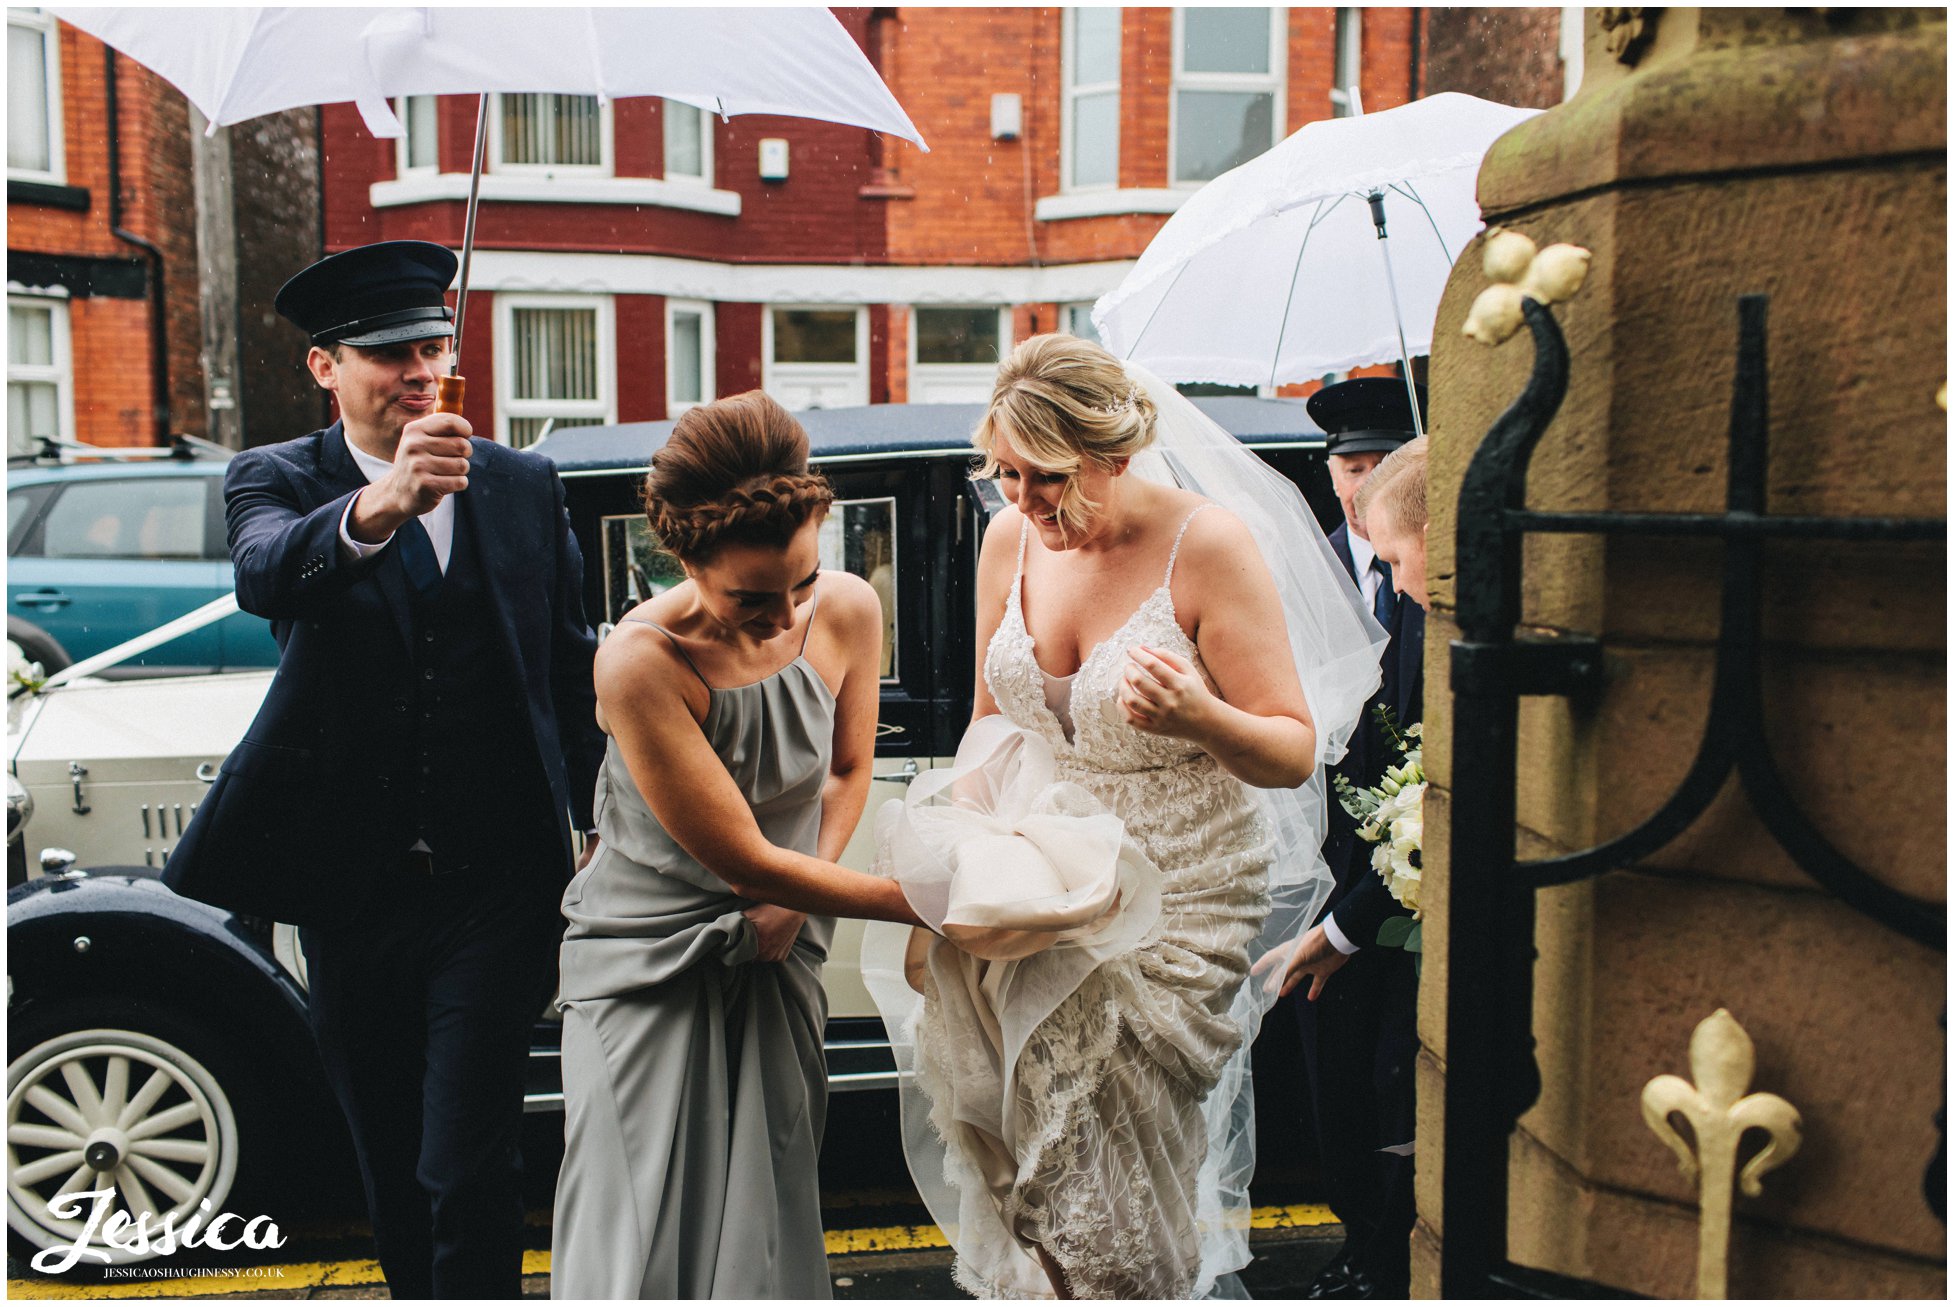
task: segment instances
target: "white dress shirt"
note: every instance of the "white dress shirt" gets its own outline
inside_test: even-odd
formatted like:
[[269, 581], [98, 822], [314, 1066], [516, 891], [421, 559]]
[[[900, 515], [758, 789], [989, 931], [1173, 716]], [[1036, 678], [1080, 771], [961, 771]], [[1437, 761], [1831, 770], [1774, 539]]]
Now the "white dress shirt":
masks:
[[[452, 549], [455, 509], [452, 495], [447, 495], [430, 511], [419, 518], [430, 539], [441, 570], [445, 575]], [[370, 484], [379, 482], [391, 472], [393, 464], [361, 450], [341, 428], [349, 452], [355, 463]], [[384, 547], [392, 537], [370, 544], [355, 540], [350, 534], [349, 526], [352, 507], [350, 502], [340, 524], [339, 536], [344, 556], [351, 560], [365, 557]]]
[[1381, 572], [1373, 565], [1378, 558], [1371, 543], [1353, 529], [1347, 533], [1347, 544], [1351, 554], [1357, 581], [1363, 596], [1366, 609], [1374, 612], [1378, 593], [1383, 580]]

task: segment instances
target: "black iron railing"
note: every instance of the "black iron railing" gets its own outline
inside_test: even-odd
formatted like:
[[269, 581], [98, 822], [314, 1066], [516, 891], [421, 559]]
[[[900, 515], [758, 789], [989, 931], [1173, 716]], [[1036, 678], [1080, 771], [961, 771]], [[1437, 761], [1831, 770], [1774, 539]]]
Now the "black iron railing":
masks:
[[[1467, 469], [1457, 508], [1457, 639], [1452, 643], [1453, 749], [1450, 857], [1441, 1290], [1445, 1297], [1629, 1296], [1625, 1291], [1512, 1264], [1508, 1254], [1508, 1148], [1517, 1120], [1540, 1096], [1532, 1030], [1536, 891], [1635, 864], [1672, 842], [1706, 810], [1734, 772], [1765, 828], [1804, 872], [1851, 907], [1916, 942], [1945, 950], [1945, 907], [1895, 891], [1852, 863], [1819, 832], [1787, 789], [1766, 742], [1762, 671], [1763, 543], [1778, 538], [1881, 542], [1946, 541], [1944, 520], [1776, 516], [1766, 513], [1768, 428], [1767, 296], [1739, 299], [1738, 358], [1730, 428], [1727, 508], [1721, 515], [1538, 511], [1524, 504], [1528, 462], [1565, 395], [1569, 364], [1565, 340], [1548, 309], [1529, 299], [1522, 308], [1537, 351], [1525, 390], [1491, 428]], [[1541, 533], [1717, 537], [1724, 542], [1721, 617], [1710, 706], [1695, 761], [1675, 793], [1641, 826], [1598, 847], [1541, 862], [1516, 859], [1515, 806], [1518, 701], [1524, 695], [1586, 696], [1599, 690], [1602, 666], [1600, 642], [1582, 637], [1519, 638], [1523, 539]], [[1928, 1201], [1944, 1216], [1932, 1177], [1944, 1173], [1944, 1106], [1941, 1144], [1928, 1168]]]

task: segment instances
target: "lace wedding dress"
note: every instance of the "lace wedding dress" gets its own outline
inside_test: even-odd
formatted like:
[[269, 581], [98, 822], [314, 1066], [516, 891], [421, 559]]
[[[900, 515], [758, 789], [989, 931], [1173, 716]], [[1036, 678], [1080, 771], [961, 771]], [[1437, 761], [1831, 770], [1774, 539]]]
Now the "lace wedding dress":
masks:
[[[1042, 670], [1021, 610], [1025, 535], [1003, 619], [986, 653], [982, 674], [1027, 757], [1051, 760], [1043, 810], [1073, 815], [1106, 809], [1123, 824], [1121, 882], [1112, 900], [1130, 938], [1103, 930], [1097, 950], [1060, 949], [988, 960], [923, 933], [910, 942], [909, 981], [922, 1000], [873, 984], [919, 1098], [905, 1100], [905, 1132], [913, 1173], [957, 1250], [957, 1283], [981, 1297], [1051, 1297], [1034, 1246], [1055, 1259], [1075, 1297], [1187, 1298], [1212, 1292], [1217, 1276], [1246, 1262], [1246, 1173], [1222, 1178], [1221, 1144], [1231, 1107], [1239, 1128], [1246, 1082], [1244, 987], [1253, 944], [1269, 911], [1268, 874], [1274, 838], [1248, 787], [1184, 741], [1142, 733], [1127, 724], [1115, 701], [1129, 646], [1141, 643], [1178, 652], [1207, 674], [1175, 615], [1171, 584], [1184, 521], [1160, 585], [1118, 630], [1089, 653], [1069, 686]], [[1049, 845], [1032, 816], [1016, 827]], [[911, 1118], [927, 1103], [927, 1129]], [[992, 857], [980, 878], [998, 876]]]

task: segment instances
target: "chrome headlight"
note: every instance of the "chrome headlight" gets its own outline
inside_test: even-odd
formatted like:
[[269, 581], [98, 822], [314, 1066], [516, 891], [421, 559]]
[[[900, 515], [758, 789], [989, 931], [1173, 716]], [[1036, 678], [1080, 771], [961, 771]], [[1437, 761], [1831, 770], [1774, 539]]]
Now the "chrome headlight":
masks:
[[7, 776], [7, 837], [10, 844], [21, 838], [22, 830], [32, 814], [34, 806], [32, 796], [13, 773], [9, 772]]

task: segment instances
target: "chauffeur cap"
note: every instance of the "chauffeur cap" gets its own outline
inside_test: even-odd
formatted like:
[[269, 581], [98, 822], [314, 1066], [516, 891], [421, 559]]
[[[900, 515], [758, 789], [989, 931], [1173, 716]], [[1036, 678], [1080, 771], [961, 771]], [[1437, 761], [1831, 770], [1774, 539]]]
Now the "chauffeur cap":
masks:
[[[1306, 409], [1311, 419], [1326, 432], [1326, 454], [1387, 453], [1415, 438], [1411, 408], [1403, 380], [1395, 377], [1369, 377], [1352, 379], [1322, 388], [1307, 399]], [[1421, 420], [1429, 410], [1424, 386], [1416, 386]]]
[[456, 274], [457, 257], [442, 245], [404, 239], [356, 247], [317, 261], [288, 280], [274, 298], [275, 311], [306, 331], [314, 345], [345, 344], [368, 347], [453, 335], [453, 312], [445, 306], [444, 294]]

